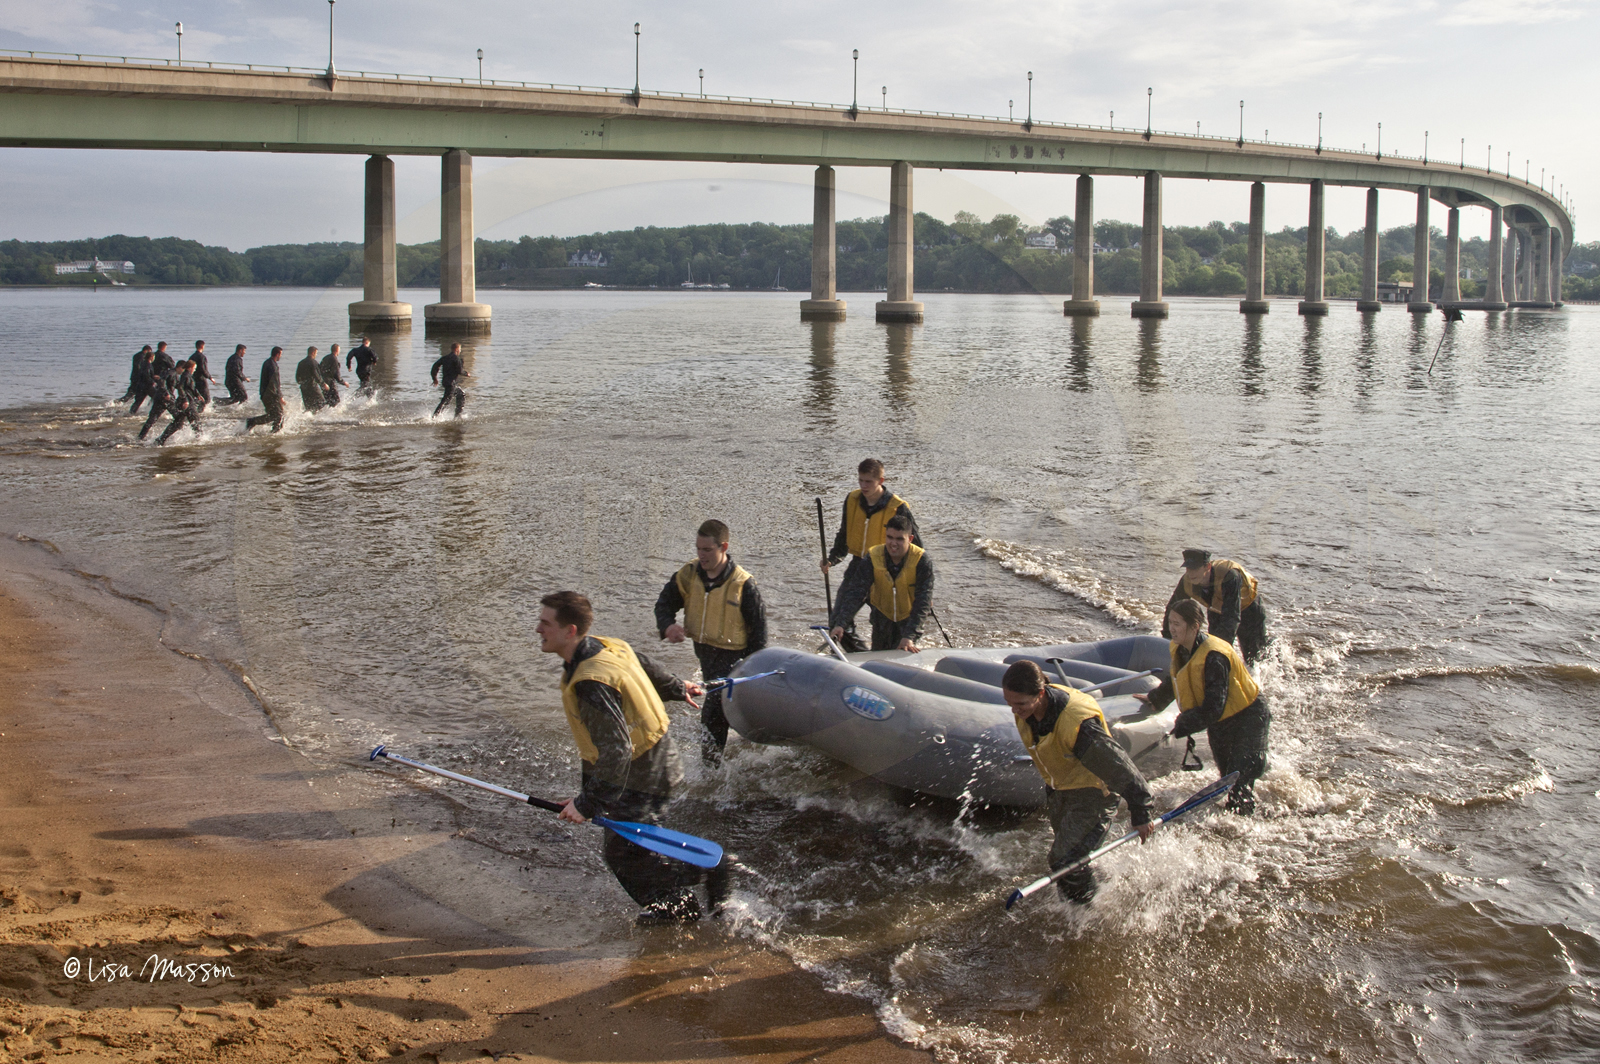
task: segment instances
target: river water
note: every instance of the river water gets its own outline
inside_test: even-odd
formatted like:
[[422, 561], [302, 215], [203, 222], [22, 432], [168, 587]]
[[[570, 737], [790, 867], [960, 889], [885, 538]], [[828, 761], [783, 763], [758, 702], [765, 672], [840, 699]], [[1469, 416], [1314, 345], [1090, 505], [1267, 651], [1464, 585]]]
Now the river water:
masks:
[[[1043, 871], [1050, 830], [1042, 819], [908, 799], [805, 750], [735, 743], [722, 773], [699, 769], [673, 822], [736, 850], [747, 869], [729, 926], [787, 953], [842, 991], [867, 997], [900, 1036], [962, 1061], [1600, 1060], [1600, 714], [1596, 632], [1600, 313], [1589, 307], [1443, 320], [1388, 311], [1365, 320], [1341, 303], [1326, 320], [1302, 319], [1283, 301], [1264, 319], [1243, 319], [1232, 301], [1175, 300], [1168, 322], [1135, 322], [1117, 299], [1097, 321], [1063, 319], [1058, 298], [928, 295], [925, 327], [878, 327], [862, 294], [840, 326], [798, 323], [795, 294], [493, 292], [494, 336], [470, 342], [467, 418], [434, 423], [426, 370], [439, 351], [421, 332], [380, 343], [379, 395], [312, 418], [296, 412], [282, 436], [249, 435], [224, 412], [158, 450], [116, 406], [136, 347], [165, 337], [179, 353], [206, 337], [216, 375], [235, 341], [248, 343], [251, 376], [273, 342], [290, 351], [347, 338], [346, 291], [0, 291], [8, 396], [0, 417], [4, 533], [51, 541], [76, 565], [172, 609], [169, 641], [247, 671], [286, 740], [325, 764], [350, 764], [375, 741], [539, 794], [570, 791], [575, 763], [549, 659], [530, 632], [541, 592], [575, 586], [595, 599], [598, 631], [627, 639], [688, 676], [693, 655], [655, 640], [650, 605], [708, 515], [723, 518], [767, 598], [774, 642], [801, 647], [823, 615], [813, 497], [833, 514], [860, 457], [879, 456], [916, 513], [939, 570], [938, 614], [960, 645], [1037, 644], [1153, 630], [1188, 545], [1238, 559], [1260, 578], [1277, 643], [1258, 672], [1274, 712], [1272, 759], [1255, 820], [1210, 814], [1107, 859], [1094, 906], [1075, 912], [1044, 895], [1004, 915], [1003, 894]], [[466, 799], [473, 838], [531, 860], [599, 871], [595, 850], [494, 801]], [[1152, 784], [1167, 805], [1200, 784], [1180, 773]], [[674, 729], [692, 755], [694, 715], [680, 704]]]

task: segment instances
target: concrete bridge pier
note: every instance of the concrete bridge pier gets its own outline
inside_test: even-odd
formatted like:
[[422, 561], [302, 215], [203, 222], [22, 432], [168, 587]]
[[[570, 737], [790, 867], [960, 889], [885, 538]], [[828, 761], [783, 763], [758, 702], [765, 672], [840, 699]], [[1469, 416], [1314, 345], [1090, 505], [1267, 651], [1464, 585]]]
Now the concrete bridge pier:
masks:
[[1564, 257], [1562, 250], [1562, 234], [1559, 229], [1552, 227], [1548, 230], [1550, 246], [1549, 268], [1550, 284], [1550, 300], [1554, 309], [1563, 306], [1562, 275]]
[[1533, 300], [1533, 280], [1532, 237], [1528, 230], [1519, 228], [1517, 232], [1519, 264], [1517, 274], [1517, 302], [1526, 303]]
[[1429, 298], [1430, 250], [1429, 208], [1431, 194], [1429, 187], [1423, 186], [1417, 191], [1417, 214], [1414, 239], [1413, 290], [1408, 309], [1413, 314], [1433, 312], [1434, 306]]
[[1325, 298], [1325, 258], [1326, 230], [1324, 218], [1325, 202], [1325, 189], [1323, 179], [1312, 179], [1310, 183], [1307, 244], [1306, 250], [1304, 299], [1297, 305], [1300, 315], [1326, 315], [1329, 311], [1329, 305]]
[[440, 302], [425, 306], [425, 323], [428, 331], [438, 333], [481, 334], [490, 332], [491, 306], [475, 302], [475, 241], [472, 192], [472, 156], [464, 151], [451, 149], [442, 158], [440, 267]]
[[1461, 302], [1460, 283], [1460, 228], [1459, 207], [1451, 206], [1448, 211], [1445, 264], [1441, 300], [1441, 306], [1458, 309]]
[[374, 155], [366, 163], [365, 176], [363, 300], [349, 304], [348, 311], [352, 331], [382, 332], [410, 330], [412, 322], [412, 304], [397, 301], [396, 264], [396, 235], [393, 162], [388, 156]]
[[1101, 303], [1093, 298], [1094, 284], [1094, 241], [1093, 178], [1086, 174], [1078, 177], [1076, 187], [1076, 201], [1073, 225], [1074, 258], [1073, 269], [1073, 297], [1064, 302], [1064, 316], [1099, 316]]
[[1270, 312], [1270, 302], [1264, 297], [1264, 205], [1265, 187], [1263, 182], [1258, 181], [1251, 184], [1246, 265], [1246, 298], [1240, 302], [1240, 312], [1247, 314], [1264, 314]]
[[1517, 235], [1514, 228], [1507, 224], [1503, 233], [1503, 246], [1501, 267], [1502, 271], [1501, 284], [1501, 298], [1509, 306], [1517, 299], [1516, 288], [1517, 258]]
[[1141, 298], [1132, 304], [1132, 316], [1136, 318], [1166, 318], [1169, 314], [1169, 304], [1162, 299], [1163, 243], [1161, 174], [1155, 171], [1148, 171], [1144, 176], [1143, 230], [1141, 241]]
[[1361, 288], [1357, 304], [1357, 312], [1372, 313], [1381, 311], [1382, 306], [1377, 293], [1379, 258], [1378, 199], [1378, 188], [1369, 188], [1367, 194], [1363, 249], [1363, 258]]
[[891, 168], [890, 209], [888, 220], [888, 239], [889, 249], [887, 299], [876, 304], [876, 321], [883, 323], [921, 323], [924, 319], [924, 303], [913, 300], [914, 237], [912, 187], [912, 166], [904, 161], [894, 163]]
[[1531, 275], [1532, 285], [1531, 302], [1541, 308], [1549, 306], [1552, 302], [1550, 296], [1550, 277], [1549, 273], [1550, 253], [1549, 228], [1534, 230], [1532, 237]]
[[1505, 246], [1504, 236], [1505, 230], [1503, 208], [1497, 204], [1490, 204], [1489, 208], [1491, 216], [1490, 233], [1490, 245], [1488, 257], [1488, 271], [1480, 309], [1487, 311], [1502, 311], [1508, 308], [1503, 294], [1504, 276]]
[[846, 302], [837, 298], [836, 279], [836, 176], [833, 167], [819, 166], [815, 171], [813, 233], [811, 263], [811, 298], [800, 303], [801, 321], [844, 321], [846, 314]]

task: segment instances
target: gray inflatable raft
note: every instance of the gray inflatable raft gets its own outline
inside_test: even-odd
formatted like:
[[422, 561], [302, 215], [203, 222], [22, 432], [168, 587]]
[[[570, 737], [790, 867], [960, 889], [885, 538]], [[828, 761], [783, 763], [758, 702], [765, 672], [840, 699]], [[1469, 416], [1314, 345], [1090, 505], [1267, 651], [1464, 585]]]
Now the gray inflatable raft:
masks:
[[1021, 660], [1036, 661], [1052, 682], [1067, 681], [1081, 690], [1108, 684], [1097, 696], [1115, 738], [1131, 753], [1148, 778], [1178, 769], [1184, 743], [1161, 738], [1172, 729], [1176, 706], [1157, 713], [1130, 696], [1157, 686], [1154, 676], [1116, 681], [1148, 669], [1165, 669], [1169, 663], [1169, 643], [1154, 636], [1132, 636], [1096, 642], [1038, 647], [880, 652], [839, 657], [770, 646], [740, 662], [735, 678], [782, 669], [782, 673], [733, 686], [724, 697], [728, 722], [743, 738], [760, 743], [799, 743], [814, 748], [884, 783], [940, 797], [992, 805], [1035, 807], [1043, 804], [1044, 785], [1019, 738], [998, 684], [1009, 663]]

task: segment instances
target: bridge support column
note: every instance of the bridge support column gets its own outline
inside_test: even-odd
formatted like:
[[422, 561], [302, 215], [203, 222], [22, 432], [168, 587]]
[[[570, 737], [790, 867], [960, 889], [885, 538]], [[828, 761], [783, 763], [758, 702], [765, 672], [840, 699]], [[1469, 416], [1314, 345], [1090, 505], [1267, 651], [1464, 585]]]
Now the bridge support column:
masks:
[[1486, 279], [1481, 309], [1488, 311], [1501, 311], [1508, 308], [1503, 294], [1505, 250], [1503, 208], [1496, 204], [1491, 204], [1490, 244], [1488, 258]]
[[1136, 318], [1166, 318], [1169, 314], [1169, 304], [1162, 299], [1163, 242], [1161, 174], [1155, 171], [1148, 171], [1144, 177], [1143, 229], [1141, 241], [1141, 298], [1132, 304], [1132, 316]]
[[412, 322], [412, 304], [397, 301], [395, 232], [394, 165], [388, 156], [376, 155], [368, 158], [365, 173], [363, 300], [349, 304], [348, 311], [352, 331], [380, 332], [409, 330]]
[[1270, 312], [1270, 303], [1264, 297], [1264, 205], [1265, 187], [1263, 182], [1258, 181], [1251, 184], [1246, 265], [1246, 297], [1240, 304], [1240, 312], [1248, 314], [1264, 314]]
[[[1501, 299], [1509, 306], [1516, 298], [1516, 231], [1507, 224], [1503, 232], [1503, 245], [1501, 267]], [[1502, 208], [1502, 219], [1504, 213]]]
[[1072, 298], [1061, 304], [1061, 312], [1069, 317], [1099, 318], [1099, 299], [1094, 298], [1094, 178], [1085, 174], [1078, 174], [1078, 196], [1077, 211], [1072, 218]]
[[443, 155], [441, 197], [440, 302], [424, 307], [427, 330], [443, 333], [486, 333], [490, 331], [491, 307], [475, 301], [475, 249], [472, 189], [472, 158], [468, 152], [452, 150]]
[[811, 261], [811, 298], [800, 303], [801, 321], [843, 321], [846, 315], [846, 302], [837, 298], [836, 281], [836, 176], [833, 167], [819, 166], [815, 172], [813, 233]]
[[1363, 256], [1361, 289], [1357, 304], [1358, 312], [1370, 313], [1382, 311], [1382, 304], [1378, 298], [1379, 239], [1378, 220], [1378, 188], [1369, 188], [1367, 194], [1365, 227], [1363, 233]]
[[1101, 303], [1093, 298], [1094, 286], [1094, 239], [1093, 178], [1086, 174], [1077, 178], [1075, 214], [1073, 224], [1074, 257], [1073, 270], [1073, 298], [1064, 302], [1064, 316], [1099, 316]]
[[1549, 266], [1550, 282], [1550, 300], [1553, 307], [1563, 306], [1563, 268], [1564, 256], [1562, 250], [1562, 235], [1560, 230], [1553, 227], [1548, 230], [1550, 246]]
[[1531, 235], [1526, 229], [1518, 229], [1517, 234], [1518, 265], [1517, 276], [1517, 301], [1525, 303], [1533, 300], [1533, 277], [1532, 242]]
[[1323, 179], [1313, 179], [1310, 183], [1307, 242], [1305, 264], [1305, 278], [1304, 299], [1298, 304], [1298, 312], [1303, 315], [1326, 315], [1329, 311], [1329, 304], [1324, 300], [1326, 230], [1324, 218], [1325, 189]]
[[1429, 223], [1430, 189], [1424, 185], [1417, 191], [1417, 215], [1414, 236], [1413, 290], [1411, 300], [1408, 304], [1408, 310], [1413, 313], [1431, 313], [1435, 305], [1429, 300], [1430, 248], [1430, 232]]
[[1461, 301], [1460, 284], [1460, 228], [1459, 207], [1452, 207], [1448, 209], [1446, 249], [1443, 284], [1441, 298], [1441, 304], [1446, 307], [1458, 307]]
[[1531, 271], [1532, 287], [1531, 301], [1541, 307], [1551, 304], [1549, 281], [1549, 228], [1534, 230], [1532, 237]]
[[889, 249], [887, 299], [876, 304], [876, 320], [880, 322], [921, 323], [924, 319], [924, 303], [913, 300], [914, 244], [912, 166], [906, 162], [897, 162], [891, 166], [890, 211], [888, 222], [888, 239]]

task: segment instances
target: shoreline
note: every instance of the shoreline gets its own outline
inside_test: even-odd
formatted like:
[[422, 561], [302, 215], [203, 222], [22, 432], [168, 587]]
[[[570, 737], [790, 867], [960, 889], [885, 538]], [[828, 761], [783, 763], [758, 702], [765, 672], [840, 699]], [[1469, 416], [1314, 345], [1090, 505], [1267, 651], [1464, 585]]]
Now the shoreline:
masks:
[[748, 1060], [926, 1061], [929, 1055], [891, 1039], [868, 1002], [834, 993], [779, 954], [707, 921], [680, 929], [633, 930], [633, 908], [607, 876], [531, 866], [466, 840], [450, 821], [448, 793], [349, 763], [316, 765], [286, 745], [239, 674], [162, 642], [165, 613], [69, 568], [49, 545], [7, 536], [0, 544], [0, 744], [12, 771], [0, 786], [0, 1060], [43, 1059], [58, 1055], [175, 1060], [471, 1060]]

